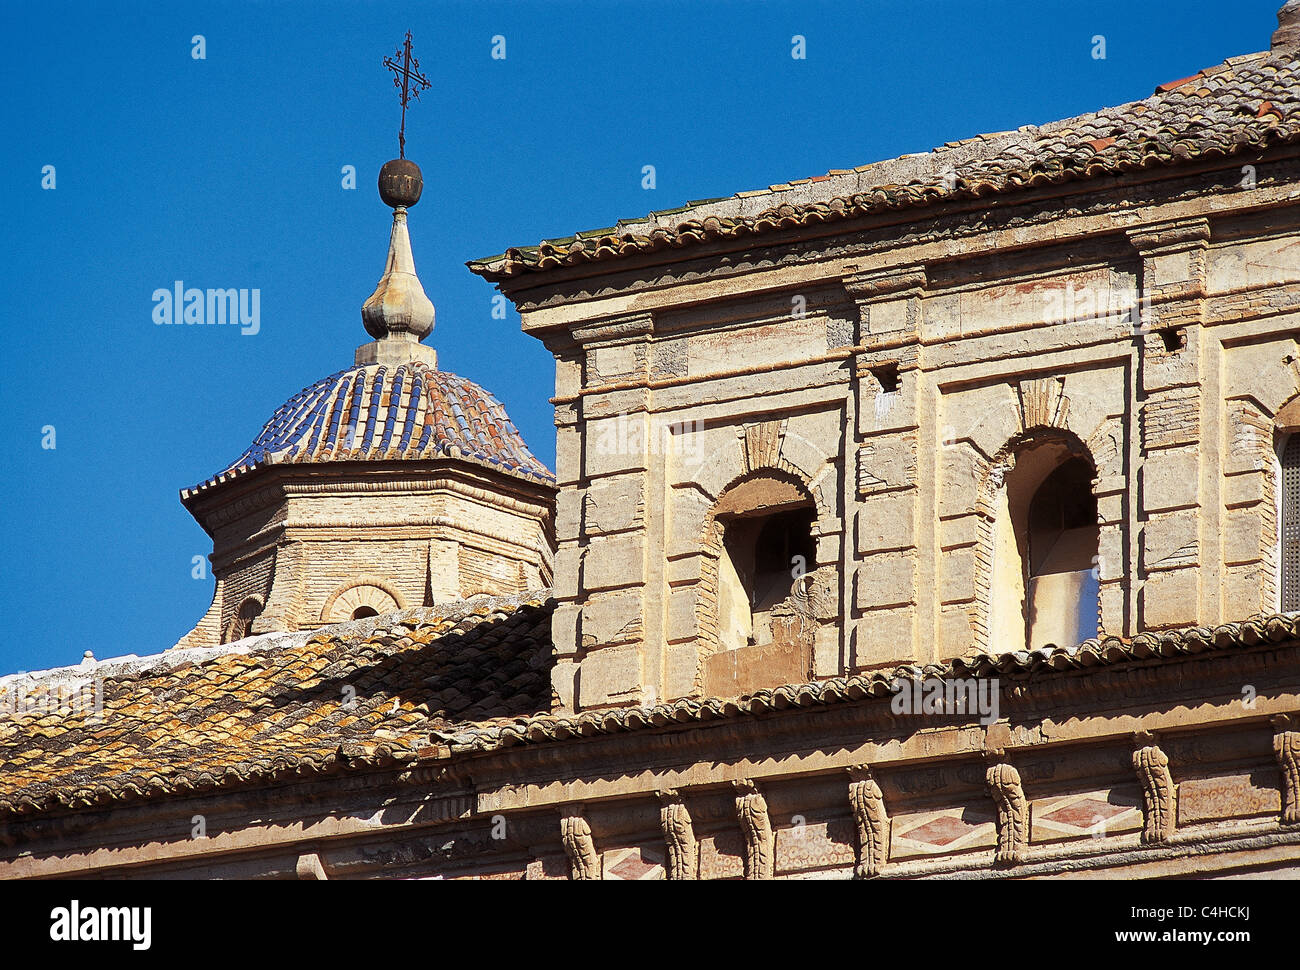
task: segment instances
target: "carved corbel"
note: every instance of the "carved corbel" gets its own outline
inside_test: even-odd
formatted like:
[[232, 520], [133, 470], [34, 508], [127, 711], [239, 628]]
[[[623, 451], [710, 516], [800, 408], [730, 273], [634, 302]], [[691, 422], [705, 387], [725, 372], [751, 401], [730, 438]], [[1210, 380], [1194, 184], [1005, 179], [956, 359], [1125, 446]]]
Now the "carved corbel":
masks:
[[656, 792], [661, 804], [660, 820], [667, 850], [666, 876], [672, 880], [691, 880], [697, 878], [697, 845], [693, 830], [692, 819], [686, 806], [675, 790], [669, 789]]
[[888, 842], [888, 819], [883, 800], [883, 795], [868, 766], [862, 765], [849, 768], [849, 800], [857, 828], [857, 861], [854, 874], [856, 879], [866, 879], [878, 876], [887, 860]]
[[1283, 784], [1281, 823], [1289, 825], [1300, 824], [1300, 729], [1300, 715], [1278, 715], [1271, 720], [1275, 731], [1273, 742], [1273, 750], [1281, 771]]
[[765, 800], [752, 780], [732, 782], [736, 792], [736, 810], [745, 840], [744, 876], [748, 880], [772, 879], [774, 875], [774, 837]]
[[1169, 758], [1155, 743], [1155, 739], [1150, 733], [1140, 732], [1133, 737], [1138, 746], [1132, 757], [1132, 763], [1142, 790], [1144, 827], [1141, 839], [1146, 843], [1156, 843], [1168, 840], [1173, 834], [1175, 827], [1175, 788], [1169, 769]]
[[575, 807], [561, 817], [561, 837], [563, 846], [570, 863], [570, 880], [600, 880], [600, 860], [595, 850], [594, 843], [589, 825], [581, 813], [580, 807]]
[[1001, 866], [1013, 866], [1022, 861], [1025, 848], [1028, 843], [1028, 810], [1020, 776], [1016, 768], [1003, 760], [1003, 753], [999, 751], [989, 752], [989, 765], [986, 772], [986, 785], [996, 805], [998, 844], [995, 856], [995, 864]]

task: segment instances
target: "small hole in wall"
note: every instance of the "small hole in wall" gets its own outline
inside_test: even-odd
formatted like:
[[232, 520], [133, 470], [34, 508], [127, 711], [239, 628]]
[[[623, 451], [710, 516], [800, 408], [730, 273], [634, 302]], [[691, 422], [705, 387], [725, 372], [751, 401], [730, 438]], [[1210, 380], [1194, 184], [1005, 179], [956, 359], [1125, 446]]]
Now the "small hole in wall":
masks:
[[351, 619], [356, 620], [378, 616], [378, 611], [369, 606], [359, 606], [352, 613]]
[[1183, 328], [1170, 328], [1159, 331], [1165, 352], [1172, 353], [1182, 350], [1186, 345], [1186, 330]]
[[896, 393], [899, 389], [900, 383], [899, 366], [895, 363], [891, 363], [872, 368], [871, 373], [879, 385], [882, 393]]

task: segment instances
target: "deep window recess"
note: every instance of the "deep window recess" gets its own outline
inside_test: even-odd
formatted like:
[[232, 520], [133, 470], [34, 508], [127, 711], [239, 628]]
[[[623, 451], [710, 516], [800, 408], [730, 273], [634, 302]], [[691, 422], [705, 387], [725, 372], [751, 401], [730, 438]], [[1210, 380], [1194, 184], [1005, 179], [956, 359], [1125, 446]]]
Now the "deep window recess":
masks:
[[1280, 609], [1287, 612], [1300, 610], [1300, 433], [1293, 433], [1287, 439], [1281, 458], [1281, 499], [1279, 503], [1281, 526], [1281, 586]]
[[1051, 643], [1065, 647], [1098, 635], [1098, 546], [1099, 534], [1096, 499], [1092, 492], [1093, 471], [1084, 459], [1072, 458], [1053, 471], [1038, 488], [1029, 504], [1026, 574], [1027, 590], [1026, 619], [1029, 648], [1035, 649]]
[[263, 611], [263, 604], [254, 597], [249, 597], [241, 603], [228, 625], [224, 642], [234, 642], [249, 636], [253, 620]]
[[816, 515], [812, 508], [796, 508], [763, 516], [737, 516], [724, 521], [723, 552], [719, 566], [719, 607], [720, 633], [724, 646], [729, 648], [773, 642], [772, 610], [791, 599], [796, 580], [813, 569], [815, 562], [815, 545], [811, 530]]

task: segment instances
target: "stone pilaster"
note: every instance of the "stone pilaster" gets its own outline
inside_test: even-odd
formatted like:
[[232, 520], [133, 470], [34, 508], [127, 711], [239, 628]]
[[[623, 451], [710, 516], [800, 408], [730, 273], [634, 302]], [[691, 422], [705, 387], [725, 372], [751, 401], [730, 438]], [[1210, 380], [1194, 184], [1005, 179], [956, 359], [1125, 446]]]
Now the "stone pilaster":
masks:
[[1127, 234], [1141, 257], [1140, 304], [1140, 381], [1145, 397], [1140, 412], [1141, 484], [1141, 513], [1145, 519], [1140, 542], [1140, 628], [1151, 629], [1194, 623], [1202, 619], [1202, 589], [1215, 589], [1214, 565], [1204, 551], [1202, 537], [1217, 533], [1217, 506], [1202, 493], [1200, 472], [1203, 444], [1215, 440], [1212, 429], [1206, 428], [1202, 404], [1206, 375], [1202, 322], [1204, 317], [1206, 257], [1210, 233], [1207, 219], [1199, 218], [1139, 227]]
[[931, 527], [919, 513], [921, 492], [919, 461], [921, 377], [919, 366], [919, 345], [926, 274], [924, 266], [914, 265], [848, 276], [842, 283], [859, 310], [859, 353], [854, 360], [854, 390], [857, 418], [857, 450], [853, 455], [855, 555], [846, 558], [855, 579], [851, 604], [858, 617], [853, 627], [849, 666], [857, 668], [903, 658], [897, 645], [916, 643], [919, 575], [933, 564], [922, 564], [919, 552]]

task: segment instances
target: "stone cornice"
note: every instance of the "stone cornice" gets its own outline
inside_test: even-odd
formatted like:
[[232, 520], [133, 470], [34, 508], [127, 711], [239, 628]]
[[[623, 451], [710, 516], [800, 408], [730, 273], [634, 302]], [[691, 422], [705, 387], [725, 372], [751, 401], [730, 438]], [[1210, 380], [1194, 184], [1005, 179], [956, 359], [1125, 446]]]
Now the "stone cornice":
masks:
[[[1009, 759], [1030, 754], [1041, 759], [1057, 745], [1129, 743], [1135, 731], [1189, 731], [1227, 724], [1267, 724], [1270, 717], [1300, 710], [1300, 642], [1233, 653], [1154, 661], [1085, 675], [1043, 673], [1031, 679], [1008, 678], [1001, 688], [1000, 719], [986, 727], [956, 715], [903, 716], [892, 714], [887, 697], [871, 702], [811, 707], [790, 705], [754, 716], [716, 714], [713, 718], [607, 737], [592, 736], [582, 744], [549, 744], [501, 748], [472, 761], [480, 793], [479, 812], [531, 807], [578, 796], [587, 801], [670, 788], [684, 790], [693, 785], [839, 771], [860, 764], [891, 767], [981, 757], [986, 750], [1004, 749]], [[1252, 683], [1261, 691], [1252, 709], [1242, 708], [1240, 695], [1222, 684]], [[1135, 715], [1131, 706], [1139, 698], [1149, 710]], [[1095, 690], [1079, 691], [1080, 681], [1095, 681]], [[1179, 709], [1195, 707], [1196, 717], [1190, 721]], [[626, 772], [627, 776], [616, 783], [599, 780]], [[734, 757], [736, 751], [754, 752], [750, 757]], [[704, 774], [693, 766], [709, 765]]]
[[426, 462], [285, 464], [260, 466], [236, 480], [243, 487], [232, 486], [208, 492], [191, 500], [190, 510], [209, 534], [239, 518], [283, 504], [287, 497], [355, 493], [395, 494], [449, 491], [531, 515], [548, 514], [557, 485], [496, 474], [478, 467], [457, 467], [451, 459]]
[[[548, 279], [519, 277], [511, 294], [520, 310], [536, 318], [524, 320], [526, 332], [550, 331], [546, 310], [586, 300], [601, 301], [637, 294], [642, 303], [651, 290], [751, 273], [761, 269], [785, 269], [843, 259], [880, 264], [863, 268], [862, 272], [915, 263], [944, 262], [986, 252], [1006, 253], [1042, 245], [1042, 238], [1025, 230], [1051, 224], [1053, 243], [1069, 243], [1126, 230], [1147, 214], [1159, 222], [1236, 215], [1294, 203], [1294, 183], [1300, 179], [1297, 148], [1290, 146], [1274, 149], [1269, 178], [1252, 191], [1239, 188], [1240, 165], [1223, 166], [1222, 161], [1118, 177], [1104, 187], [1076, 182], [992, 208], [985, 203], [944, 204], [920, 218], [886, 212], [850, 223], [830, 224], [804, 230], [757, 247], [749, 238], [700, 248], [691, 260], [677, 258], [620, 260], [596, 277], [600, 263], [547, 274]], [[845, 274], [840, 267], [826, 266], [800, 276], [827, 282]], [[965, 240], [958, 253], [942, 244]], [[764, 288], [805, 285], [793, 282], [784, 284], [773, 282]]]

